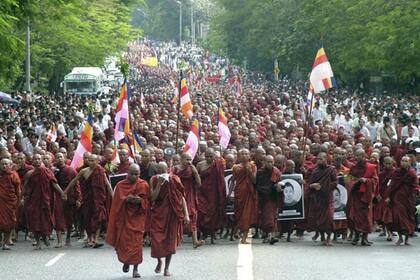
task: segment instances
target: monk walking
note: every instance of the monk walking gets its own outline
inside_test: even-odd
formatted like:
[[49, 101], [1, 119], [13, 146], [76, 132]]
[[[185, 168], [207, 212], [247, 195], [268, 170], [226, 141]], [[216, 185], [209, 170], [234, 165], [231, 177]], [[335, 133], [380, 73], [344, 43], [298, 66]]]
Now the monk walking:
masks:
[[[319, 232], [321, 236], [321, 240], [325, 240], [323, 245], [330, 246], [332, 245], [331, 240], [331, 234], [334, 230], [334, 222], [333, 217], [334, 213], [333, 200], [333, 192], [337, 184], [337, 174], [335, 168], [327, 165], [327, 154], [321, 151], [317, 156], [317, 166], [311, 173], [309, 181], [308, 204], [309, 204], [307, 222], [308, 230], [313, 230]], [[326, 233], [326, 239], [324, 238]]]
[[[75, 222], [75, 217], [77, 209], [81, 203], [81, 196], [80, 187], [77, 182], [76, 185], [67, 195], [67, 200], [63, 201], [61, 198], [56, 196], [54, 212], [55, 222], [55, 229], [57, 233], [57, 238], [58, 242], [56, 247], [60, 249], [63, 245], [63, 242], [61, 233], [66, 230], [66, 238], [65, 245], [70, 247], [71, 243], [71, 234], [73, 226]], [[66, 159], [63, 153], [57, 153], [55, 157], [56, 163], [55, 175], [59, 185], [64, 189], [67, 188], [71, 180], [77, 176], [77, 172], [71, 167], [66, 164]]]
[[149, 186], [147, 182], [139, 178], [140, 174], [140, 167], [136, 164], [131, 164], [128, 170], [127, 178], [116, 185], [110, 213], [107, 231], [106, 242], [115, 248], [119, 261], [123, 263], [123, 272], [128, 273], [130, 265], [133, 265], [133, 278], [141, 278], [138, 269], [138, 265], [142, 263], [143, 257], [142, 253], [143, 247], [143, 237], [145, 230], [146, 212], [150, 205], [150, 193]]
[[111, 185], [108, 179], [104, 168], [101, 167], [98, 163], [98, 156], [93, 154], [89, 155], [89, 166], [81, 170], [77, 175], [69, 184], [66, 190], [68, 194], [80, 179], [81, 188], [84, 192], [82, 195], [82, 202], [80, 208], [81, 222], [82, 226], [86, 231], [88, 235], [88, 242], [85, 247], [89, 247], [98, 248], [103, 246], [103, 244], [98, 242], [99, 233], [100, 233], [101, 226], [106, 224], [108, 219], [108, 214], [106, 204], [107, 193], [112, 196], [113, 192]]
[[192, 240], [194, 248], [204, 245], [204, 240], [198, 240], [197, 229], [198, 209], [197, 211], [198, 206], [197, 189], [201, 187], [201, 179], [196, 168], [192, 163], [192, 157], [187, 153], [183, 153], [181, 156], [181, 164], [174, 167], [174, 174], [180, 178], [185, 190], [185, 194], [188, 210], [190, 217], [191, 222], [188, 227], [188, 231], [192, 234]]
[[224, 211], [226, 195], [226, 190], [224, 176], [224, 172], [225, 166], [223, 160], [220, 158], [215, 158], [214, 150], [209, 148], [205, 153], [205, 160], [198, 163], [197, 167], [202, 183], [201, 187], [198, 192], [198, 226], [200, 230], [205, 236], [210, 235], [212, 245], [214, 242], [216, 231], [222, 227], [224, 216]]
[[53, 187], [60, 195], [63, 200], [66, 200], [66, 196], [58, 184], [53, 172], [42, 164], [42, 158], [40, 154], [35, 154], [33, 157], [33, 161], [34, 169], [28, 172], [25, 178], [24, 190], [27, 195], [26, 208], [27, 213], [26, 213], [29, 231], [34, 233], [36, 242], [35, 246], [35, 250], [41, 249], [40, 240], [41, 238], [46, 246], [49, 246], [48, 236], [51, 235], [53, 228], [53, 220], [51, 202], [51, 187]]
[[378, 186], [378, 179], [376, 169], [376, 165], [371, 164], [366, 161], [366, 155], [364, 149], [358, 149], [355, 153], [356, 165], [351, 168], [349, 174], [349, 199], [350, 203], [349, 216], [353, 224], [355, 232], [355, 236], [352, 242], [353, 245], [357, 245], [361, 234], [362, 238], [361, 245], [365, 246], [369, 246], [372, 244], [368, 240], [368, 234], [372, 231], [373, 223], [373, 208], [372, 202], [375, 190]]
[[277, 222], [280, 199], [283, 199], [281, 186], [277, 184], [280, 180], [281, 174], [280, 170], [274, 167], [274, 156], [268, 155], [264, 157], [261, 169], [257, 171], [256, 180], [256, 186], [258, 193], [260, 210], [261, 214], [260, 219], [260, 229], [269, 235], [263, 242], [265, 243], [269, 242], [271, 245], [279, 241], [275, 236], [276, 236], [278, 230], [277, 226]]
[[409, 235], [414, 234], [415, 224], [416, 200], [416, 189], [418, 185], [418, 179], [415, 170], [410, 167], [410, 157], [404, 156], [401, 160], [401, 167], [394, 172], [389, 186], [385, 193], [386, 201], [391, 210], [392, 216], [392, 229], [398, 232], [399, 238], [395, 245], [401, 245], [403, 242], [403, 234], [404, 236], [404, 245], [410, 245], [408, 241]]
[[239, 164], [233, 165], [233, 174], [235, 181], [235, 186], [234, 190], [235, 196], [235, 205], [234, 212], [238, 227], [241, 232], [241, 244], [248, 244], [247, 239], [250, 226], [256, 225], [258, 217], [258, 199], [257, 192], [254, 186], [256, 179], [256, 165], [250, 161], [250, 154], [248, 149], [241, 149], [239, 152]]
[[168, 168], [166, 163], [162, 162], [158, 166], [159, 175], [152, 176], [150, 184], [151, 188], [151, 196], [152, 206], [150, 212], [150, 220], [151, 254], [152, 258], [157, 258], [158, 262], [155, 270], [156, 274], [161, 272], [162, 263], [161, 258], [165, 258], [164, 276], [170, 276], [169, 267], [172, 256], [181, 242], [183, 233], [183, 227], [182, 222], [189, 224], [190, 220], [185, 198], [184, 188], [178, 176], [167, 174]]
[[12, 161], [8, 159], [3, 159], [0, 161], [0, 242], [2, 239], [1, 234], [4, 233], [2, 245], [2, 250], [10, 250], [8, 243], [10, 239], [11, 232], [17, 224], [17, 213], [21, 195], [20, 182], [19, 176], [16, 171], [13, 171], [12, 165]]

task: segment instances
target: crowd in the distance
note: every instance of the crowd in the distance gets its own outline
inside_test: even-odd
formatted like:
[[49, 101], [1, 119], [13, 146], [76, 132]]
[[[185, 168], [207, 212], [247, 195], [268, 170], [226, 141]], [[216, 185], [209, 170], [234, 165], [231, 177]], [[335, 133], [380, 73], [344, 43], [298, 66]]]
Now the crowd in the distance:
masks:
[[[369, 162], [376, 165], [378, 174], [384, 171], [387, 161], [392, 160], [393, 167], [400, 167], [401, 160], [408, 155], [410, 167], [420, 176], [420, 98], [407, 92], [389, 93], [375, 93], [367, 90], [333, 89], [316, 97], [312, 112], [308, 118], [306, 97], [309, 86], [307, 82], [290, 80], [286, 75], [277, 81], [267, 80], [263, 74], [243, 70], [230, 64], [228, 60], [188, 45], [178, 47], [170, 43], [137, 42], [131, 45], [129, 60], [132, 66], [129, 82], [132, 96], [129, 104], [132, 129], [139, 134], [144, 145], [142, 154], [132, 156], [140, 163], [141, 175], [147, 180], [158, 172], [152, 167], [157, 163], [170, 160], [164, 153], [164, 148], [180, 148], [184, 145], [191, 126], [191, 120], [181, 116], [179, 140], [177, 146], [177, 106], [174, 96], [179, 78], [179, 69], [186, 65], [182, 73], [188, 80], [194, 115], [200, 122], [200, 145], [194, 164], [205, 160], [205, 151], [210, 148], [223, 159], [227, 170], [240, 161], [240, 150], [249, 150], [249, 157], [256, 163], [258, 170], [264, 167], [268, 156], [272, 156], [274, 166], [282, 172], [303, 174], [304, 180], [308, 180], [317, 163], [316, 157], [321, 153], [326, 153], [328, 165], [351, 168], [357, 163], [356, 151], [363, 150]], [[120, 163], [114, 163], [114, 118], [119, 89], [115, 88], [109, 95], [97, 97], [76, 96], [65, 93], [47, 95], [14, 92], [12, 96], [19, 100], [21, 104], [0, 104], [0, 159], [9, 158], [18, 172], [22, 170], [22, 182], [28, 166], [32, 165], [34, 155], [39, 154], [54, 171], [58, 152], [70, 163], [78, 144], [88, 112], [93, 109], [94, 119], [92, 153], [99, 156], [101, 164], [109, 174], [118, 173], [120, 164], [127, 164], [129, 153], [124, 145], [119, 145]], [[224, 151], [219, 145], [218, 123], [218, 107], [225, 112], [231, 134], [229, 146]], [[155, 50], [160, 62], [157, 68], [141, 65], [142, 53], [147, 45]], [[25, 230], [25, 221], [21, 212], [18, 228]], [[51, 132], [53, 127], [57, 129], [57, 138], [51, 142]], [[293, 229], [305, 229], [301, 222], [293, 224]], [[242, 90], [238, 89], [237, 76], [241, 76]], [[175, 156], [171, 165], [179, 164], [179, 156]], [[382, 217], [377, 217], [377, 221], [380, 225]]]

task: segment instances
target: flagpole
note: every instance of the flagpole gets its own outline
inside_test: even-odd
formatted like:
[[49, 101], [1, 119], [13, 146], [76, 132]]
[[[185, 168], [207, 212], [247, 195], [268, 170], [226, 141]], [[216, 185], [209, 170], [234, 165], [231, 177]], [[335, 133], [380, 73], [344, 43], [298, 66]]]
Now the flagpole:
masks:
[[180, 77], [178, 85], [178, 92], [177, 109], [177, 121], [176, 134], [176, 138], [175, 149], [177, 153], [178, 151], [179, 131], [180, 121], [180, 116], [181, 98], [181, 84], [183, 77], [183, 73], [181, 69], [180, 72]]
[[306, 119], [305, 132], [302, 143], [303, 153], [303, 158], [302, 167], [304, 164], [306, 152], [306, 141], [308, 136], [309, 128], [309, 119], [310, 119], [313, 107], [313, 103], [314, 95], [316, 94], [312, 93], [311, 96], [310, 105]]

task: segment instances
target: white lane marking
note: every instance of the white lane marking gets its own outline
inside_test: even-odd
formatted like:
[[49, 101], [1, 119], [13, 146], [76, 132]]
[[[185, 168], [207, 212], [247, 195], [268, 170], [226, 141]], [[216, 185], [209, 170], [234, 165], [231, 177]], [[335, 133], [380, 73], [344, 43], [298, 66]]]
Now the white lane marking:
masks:
[[253, 280], [253, 261], [252, 244], [241, 244], [239, 241], [238, 250], [237, 272], [237, 279], [240, 280]]
[[45, 266], [48, 267], [53, 265], [61, 258], [66, 254], [64, 253], [59, 253], [59, 254], [49, 261]]

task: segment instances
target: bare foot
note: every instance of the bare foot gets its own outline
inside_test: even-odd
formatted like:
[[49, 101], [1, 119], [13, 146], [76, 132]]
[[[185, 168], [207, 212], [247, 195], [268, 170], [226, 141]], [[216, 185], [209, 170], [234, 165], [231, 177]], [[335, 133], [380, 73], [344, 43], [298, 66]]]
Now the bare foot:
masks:
[[405, 243], [404, 241], [404, 245], [409, 246], [411, 246], [411, 242], [410, 244], [407, 240]]
[[53, 247], [55, 248], [61, 248], [64, 246], [62, 244], [58, 244]]
[[394, 244], [398, 246], [401, 245], [403, 241], [401, 239], [397, 239], [399, 240]]
[[201, 241], [197, 241], [194, 245], [193, 243], [193, 248], [195, 249], [199, 247], [204, 245], [205, 243], [205, 241], [203, 240], [199, 240]]
[[2, 248], [4, 250], [11, 250], [11, 249], [8, 245], [4, 244]]
[[158, 262], [158, 263], [154, 271], [156, 271], [154, 272], [158, 274], [162, 272], [161, 271], [162, 262]]
[[168, 272], [170, 271], [165, 269], [164, 274], [164, 276], [168, 276], [168, 277], [173, 275]]
[[249, 244], [251, 243], [245, 240], [241, 240], [241, 242], [240, 240], [241, 244]]
[[134, 270], [133, 273], [133, 278], [139, 278], [142, 276], [137, 272], [139, 271]]

